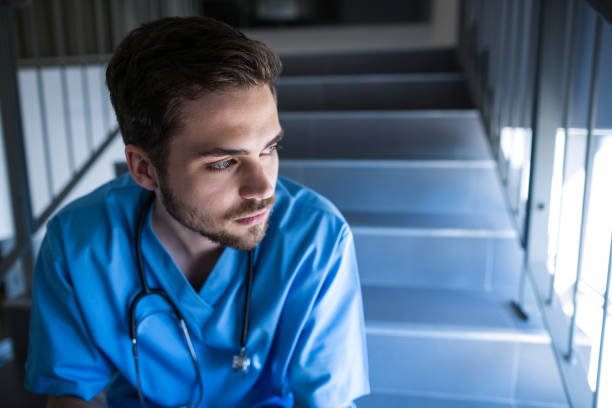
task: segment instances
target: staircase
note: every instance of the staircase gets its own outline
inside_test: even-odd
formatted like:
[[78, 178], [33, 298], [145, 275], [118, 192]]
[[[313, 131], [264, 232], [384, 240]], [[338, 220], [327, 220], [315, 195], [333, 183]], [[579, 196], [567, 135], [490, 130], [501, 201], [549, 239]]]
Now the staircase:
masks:
[[310, 187], [332, 200], [346, 217], [354, 232], [364, 301], [372, 394], [357, 401], [357, 407], [568, 407], [545, 328], [533, 301], [526, 300], [529, 321], [518, 319], [509, 304], [518, 294], [522, 257], [519, 241], [507, 210], [496, 167], [487, 142], [478, 112], [472, 106], [464, 77], [456, 63], [454, 49], [439, 48], [395, 51], [284, 55], [284, 74], [278, 84], [280, 118], [286, 134], [281, 155], [280, 173]]
[[[527, 296], [528, 322], [520, 321], [508, 304], [517, 297], [522, 256], [516, 232], [507, 211], [496, 169], [479, 115], [471, 103], [465, 81], [452, 49], [438, 48], [396, 51], [360, 52], [354, 51], [330, 54], [296, 53], [283, 56], [284, 74], [278, 84], [280, 118], [286, 133], [281, 154], [280, 174], [309, 186], [332, 200], [349, 220], [355, 237], [364, 301], [372, 394], [356, 401], [358, 408], [568, 407], [547, 334], [534, 301]], [[24, 392], [7, 394], [22, 407], [29, 398], [35, 407], [42, 403]], [[6, 365], [1, 378], [22, 378], [23, 373], [14, 374]], [[19, 388], [19, 381], [0, 383], [0, 389]], [[22, 84], [35, 83], [27, 81], [30, 71], [21, 74]], [[118, 140], [116, 154], [108, 159], [121, 156], [121, 144]]]

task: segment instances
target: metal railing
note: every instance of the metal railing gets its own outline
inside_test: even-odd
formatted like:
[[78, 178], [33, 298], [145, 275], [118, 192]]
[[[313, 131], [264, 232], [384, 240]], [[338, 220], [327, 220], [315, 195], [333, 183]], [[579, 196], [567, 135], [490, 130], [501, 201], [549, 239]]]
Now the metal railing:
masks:
[[[25, 275], [27, 290], [31, 288], [33, 266], [36, 248], [33, 238], [100, 159], [119, 133], [104, 84], [104, 66], [111, 52], [128, 31], [144, 22], [166, 16], [196, 15], [200, 13], [199, 2], [191, 0], [152, 0], [143, 2], [134, 0], [2, 0], [0, 4], [0, 104], [10, 199], [10, 205], [14, 220], [12, 246], [6, 254], [0, 254], [0, 278], [20, 264]], [[33, 73], [32, 100], [24, 100], [23, 72]], [[38, 160], [32, 159], [34, 146], [43, 152]], [[30, 121], [38, 121], [37, 129], [31, 130]], [[34, 192], [42, 192], [46, 196], [41, 201]], [[61, 157], [57, 157], [58, 145], [63, 146]], [[58, 170], [59, 165], [66, 169], [63, 173]]]
[[507, 0], [500, 2], [481, 0], [462, 1], [460, 29], [460, 54], [474, 98], [482, 115], [510, 207], [514, 215], [525, 253], [521, 292], [517, 304], [524, 306], [526, 291], [532, 290], [550, 333], [554, 350], [571, 405], [577, 407], [612, 407], [612, 393], [605, 385], [612, 381], [612, 334], [607, 321], [610, 314], [610, 289], [612, 254], [612, 166], [605, 164], [612, 162], [612, 64], [612, 8], [603, 1], [567, 0]]

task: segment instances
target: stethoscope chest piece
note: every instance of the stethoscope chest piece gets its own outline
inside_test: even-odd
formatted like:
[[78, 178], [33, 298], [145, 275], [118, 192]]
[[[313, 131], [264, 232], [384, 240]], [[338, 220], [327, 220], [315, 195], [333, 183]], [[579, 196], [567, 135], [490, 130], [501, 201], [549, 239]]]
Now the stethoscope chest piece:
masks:
[[241, 371], [246, 374], [251, 364], [251, 360], [246, 354], [246, 350], [244, 347], [240, 349], [239, 355], [234, 355], [233, 358], [232, 367], [234, 371]]

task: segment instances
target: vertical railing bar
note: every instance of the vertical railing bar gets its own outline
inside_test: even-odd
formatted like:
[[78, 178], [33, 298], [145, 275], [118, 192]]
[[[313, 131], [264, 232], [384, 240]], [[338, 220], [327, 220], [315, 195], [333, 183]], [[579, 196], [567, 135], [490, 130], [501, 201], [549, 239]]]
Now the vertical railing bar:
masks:
[[[524, 236], [519, 237], [521, 246], [524, 250], [522, 254], [521, 271], [520, 270], [517, 301], [510, 303], [518, 315], [526, 321], [528, 317], [523, 308], [527, 269], [528, 269], [527, 261], [528, 257]], [[530, 48], [530, 41], [532, 34], [532, 19], [535, 18], [535, 13], [531, 7], [530, 8], [524, 7], [529, 18], [521, 47], [525, 49], [523, 58], [527, 60], [526, 56], [529, 54]], [[515, 218], [519, 230], [520, 227], [520, 220], [518, 216], [519, 212], [520, 196], [522, 188], [523, 173], [525, 164], [523, 163], [519, 171], [519, 182], [517, 190], [517, 202], [516, 206], [517, 210], [517, 214]], [[522, 65], [521, 70], [524, 70], [527, 76], [527, 66], [526, 61], [522, 61]], [[526, 90], [526, 86], [521, 88]]]
[[87, 75], [87, 64], [84, 56], [85, 52], [84, 48], [83, 39], [84, 35], [83, 30], [81, 0], [76, 0], [72, 3], [75, 5], [76, 23], [76, 30], [77, 50], [79, 55], [81, 80], [82, 92], [84, 100], [84, 110], [86, 126], [88, 149], [88, 154], [91, 154], [94, 148], [93, 133], [94, 129], [91, 114], [91, 104], [89, 90], [89, 85]]
[[[14, 36], [13, 7], [6, 2], [0, 2], [0, 60], [0, 100], [5, 102], [0, 104], [2, 134], [5, 150], [6, 167], [8, 179], [9, 199], [13, 217], [15, 244], [12, 250], [5, 259], [5, 262], [0, 262], [0, 279], [6, 271], [4, 265], [14, 265], [17, 259], [21, 259], [21, 264], [26, 280], [28, 292], [32, 290], [32, 284], [34, 257], [31, 245], [34, 228], [34, 221], [30, 183], [29, 170], [27, 164], [25, 137], [20, 100], [18, 70], [18, 58]], [[11, 253], [18, 255], [11, 263], [10, 259]]]
[[[523, 73], [525, 65], [525, 53], [526, 43], [525, 39], [528, 35], [528, 31], [523, 26], [527, 15], [528, 17], [528, 7], [524, 7], [524, 2], [521, 0], [519, 7], [519, 13], [520, 17], [518, 20], [521, 27], [517, 29], [517, 38], [516, 45], [517, 49], [516, 54], [516, 59], [520, 62], [514, 71], [513, 83], [517, 83], [518, 91], [513, 93], [513, 101], [520, 98], [523, 94], [524, 87], [520, 80], [521, 74]], [[518, 127], [518, 110], [515, 106], [515, 103], [511, 103], [509, 118], [510, 122], [513, 127]]]
[[64, 38], [62, 30], [63, 22], [61, 14], [61, 10], [59, 5], [58, 0], [53, 0], [52, 4], [56, 38], [57, 51], [60, 62], [60, 78], [61, 88], [63, 107], [65, 127], [65, 134], [67, 145], [68, 163], [71, 174], [74, 174], [75, 170], [75, 159], [71, 121], [69, 109], [68, 87], [66, 73], [66, 63], [64, 42]]
[[[521, 19], [523, 15], [520, 6], [519, 1], [515, 1], [516, 9], [513, 14], [513, 19], [514, 23], [512, 28], [510, 57], [514, 58], [519, 55], [520, 47], [521, 31], [518, 26], [519, 26]], [[515, 96], [514, 84], [519, 71], [517, 64], [512, 64], [512, 65], [508, 73], [508, 80], [509, 84], [508, 97], [509, 102], [507, 112], [507, 121], [509, 125], [513, 126], [513, 120], [514, 108], [512, 103]]]
[[603, 309], [602, 326], [600, 338], [600, 343], [598, 359], [596, 383], [593, 399], [593, 404], [594, 408], [598, 408], [598, 397], [601, 383], [603, 356], [605, 337], [608, 313], [608, 309], [612, 276], [612, 233], [611, 235], [611, 240], [607, 276], [604, 297]]
[[[511, 135], [511, 154], [514, 152], [516, 144], [516, 138], [514, 133], [515, 125], [513, 118], [514, 110], [515, 88], [514, 83], [518, 82], [516, 76], [519, 75], [519, 69], [513, 63], [509, 73], [509, 83], [507, 116], [506, 120], [509, 126], [513, 129], [513, 133]], [[512, 58], [514, 58], [520, 54], [520, 40], [522, 37], [522, 33], [518, 26], [519, 26], [523, 16], [519, 1], [517, 0], [513, 19], [515, 23], [513, 26], [511, 54]], [[512, 160], [508, 160], [505, 165], [507, 165], [506, 172], [509, 182], [510, 180]], [[518, 212], [518, 208], [512, 200], [510, 200], [510, 205], [512, 212], [512, 216], [515, 217]], [[507, 192], [509, 195], [510, 191], [510, 185], [508, 185]]]
[[530, 268], [533, 249], [531, 243], [534, 220], [531, 216], [534, 212], [533, 203], [537, 185], [538, 157], [537, 144], [540, 133], [544, 127], [541, 118], [540, 100], [544, 98], [543, 83], [546, 83], [543, 72], [549, 68], [542, 56], [549, 50], [547, 30], [550, 30], [547, 16], [547, 12], [555, 12], [554, 8], [548, 9], [553, 4], [546, 2], [539, 2], [534, 4], [537, 11], [533, 13], [532, 22], [534, 29], [532, 35], [535, 37], [530, 50], [534, 59], [531, 79], [533, 90], [531, 104], [525, 104], [531, 109], [523, 112], [529, 112], [529, 125], [532, 130], [529, 179], [528, 180], [528, 194], [527, 198], [521, 243], [524, 250], [522, 269], [519, 281], [519, 294], [517, 306], [520, 310], [525, 300], [525, 290], [528, 272]]
[[[526, 44], [525, 39], [528, 33], [522, 27], [526, 12], [526, 7], [521, 7], [522, 1], [517, 4], [517, 25], [521, 27], [516, 28], [514, 44], [512, 55], [521, 62], [518, 66], [514, 67], [510, 86], [511, 97], [509, 97], [508, 122], [512, 130], [512, 152], [514, 152], [517, 141], [516, 129], [518, 128], [518, 116], [516, 106], [516, 99], [521, 97], [522, 94], [523, 84], [518, 85], [518, 93], [514, 84], [520, 83], [520, 77], [523, 71], [525, 55], [523, 55]], [[521, 190], [521, 183], [523, 171], [522, 162], [518, 172], [516, 184], [516, 191], [514, 195], [515, 199], [509, 198], [512, 215], [516, 220], [518, 226], [518, 219]], [[511, 161], [508, 161], [508, 167], [506, 171], [510, 176], [510, 165]], [[507, 193], [510, 194], [510, 188]], [[524, 137], [521, 133], [520, 137]]]
[[456, 51], [457, 54], [461, 54], [462, 50], [463, 39], [465, 39], [464, 32], [466, 5], [467, 2], [464, 0], [458, 0], [458, 34], [457, 43], [458, 45]]
[[458, 42], [459, 46], [457, 50], [458, 55], [460, 60], [464, 59], [463, 54], [464, 56], [466, 33], [465, 26], [466, 28], [466, 18], [467, 10], [469, 2], [466, 0], [459, 0], [459, 35]]
[[[466, 42], [465, 55], [464, 57], [466, 66], [469, 67], [470, 72], [469, 72], [472, 82], [472, 89], [477, 82], [476, 74], [476, 70], [474, 62], [475, 48], [475, 39], [468, 35], [472, 33], [476, 30], [477, 24], [475, 19], [476, 9], [475, 4], [474, 4], [476, 0], [468, 0], [470, 5], [470, 9], [469, 22], [467, 27], [466, 25]], [[204, 15], [204, 9], [201, 10], [202, 15]], [[472, 32], [467, 30], [472, 27]]]
[[51, 202], [54, 197], [54, 186], [51, 163], [48, 124], [47, 116], [45, 106], [45, 95], [42, 77], [42, 71], [40, 59], [40, 47], [35, 12], [36, 1], [33, 1], [29, 9], [29, 14], [31, 29], [33, 55], [35, 62], [36, 70], [37, 90], [39, 98], [39, 112], [41, 116], [41, 127], [43, 139], [43, 146], [45, 161], [47, 188], [50, 200]]
[[477, 84], [478, 102], [481, 106], [479, 107], [483, 110], [484, 106], [482, 106], [484, 92], [482, 84], [482, 80], [483, 74], [480, 70], [482, 66], [481, 66], [479, 57], [481, 53], [481, 49], [483, 25], [482, 20], [480, 17], [484, 15], [484, 4], [482, 0], [480, 0], [478, 9], [477, 13], [479, 17], [476, 29], [475, 61], [476, 70], [480, 73], [481, 77], [482, 78], [478, 78]]
[[[520, 203], [521, 194], [523, 186], [523, 178], [525, 170], [525, 164], [521, 162], [521, 166], [518, 170], [518, 183], [513, 202], [513, 207], [515, 208], [515, 212], [514, 216], [516, 220], [516, 225], [520, 225], [520, 207], [521, 201]], [[525, 134], [521, 132], [520, 137], [523, 138], [523, 143], [525, 143]], [[523, 144], [523, 154], [525, 151], [525, 144]]]
[[602, 17], [598, 15], [596, 20], [592, 74], [590, 88], [590, 97], [588, 111], [588, 121], [587, 138], [585, 158], [585, 170], [584, 174], [585, 184], [583, 193], [582, 210], [577, 267], [575, 284], [574, 284], [572, 297], [573, 311], [570, 322], [569, 330], [568, 349], [566, 356], [567, 360], [571, 360], [573, 356], [575, 331], [577, 310], [577, 298], [581, 276], [584, 247], [586, 224], [588, 217], [588, 213], [591, 179], [591, 163], [593, 131], [594, 130], [596, 114], [596, 104], [598, 91], [599, 69], [599, 63], [601, 51], [602, 35]]
[[[502, 146], [501, 134], [502, 126], [500, 113], [502, 108], [500, 107], [503, 103], [503, 80], [506, 75], [506, 67], [505, 60], [502, 59], [498, 68], [498, 82], [499, 86], [496, 94], [495, 107], [494, 106], [495, 111], [493, 115], [494, 119], [497, 142], [498, 151], [497, 152], [498, 157], [497, 160], [500, 165], [504, 164], [503, 161], [504, 160]], [[499, 44], [499, 50], [505, 49], [504, 45], [508, 40], [510, 28], [510, 23], [506, 23], [506, 25], [500, 24], [502, 32], [501, 38]], [[503, 21], [507, 21], [507, 17], [510, 7], [505, 5], [509, 2], [503, 2], [504, 6], [502, 10]], [[502, 173], [502, 181], [504, 185], [507, 183], [507, 175]], [[500, 53], [500, 55], [505, 56], [505, 53]]]
[[[483, 28], [484, 24], [482, 23], [482, 19], [479, 18], [475, 30], [475, 42], [473, 59], [475, 70], [479, 75], [476, 79], [476, 97], [478, 105], [481, 111], [485, 112], [483, 104], [483, 93], [482, 80], [484, 75], [481, 70], [482, 67], [480, 59], [481, 54], [481, 40]], [[480, 18], [480, 16], [484, 15], [484, 6], [481, 0], [479, 3], [477, 10], [477, 14]], [[485, 114], [483, 117], [486, 120]]]
[[[528, 22], [523, 30], [521, 45], [521, 62], [519, 72], [526, 78], [528, 74], [529, 48], [529, 43], [531, 36], [531, 31], [532, 25], [528, 23], [531, 22], [531, 5], [528, 7], [525, 6], [525, 2], [523, 2], [524, 8], [523, 21]], [[523, 185], [523, 177], [525, 169], [525, 159], [520, 167], [518, 177], [518, 187], [514, 199], [514, 205], [517, 210], [516, 215], [517, 225], [520, 225], [520, 215], [521, 193]], [[526, 80], [522, 80], [517, 98], [518, 104], [522, 104], [526, 94]], [[520, 109], [516, 109], [515, 123], [517, 127], [523, 127]], [[525, 138], [524, 134], [520, 135]]]
[[[558, 235], [563, 217], [563, 189], [566, 179], [566, 165], [568, 157], [569, 124], [572, 111], [572, 103], [574, 91], [573, 80], [575, 74], [576, 64], [577, 40], [575, 39], [579, 20], [577, 16], [580, 10], [578, 1], [574, 0], [570, 0], [571, 9], [568, 6], [568, 15], [572, 16], [570, 23], [571, 25], [570, 29], [565, 37], [564, 41], [569, 41], [569, 55], [566, 59], [569, 65], [567, 70], [564, 74], [564, 82], [566, 86], [564, 90], [565, 100], [562, 123], [565, 132], [563, 161], [561, 171], [561, 191], [559, 207], [559, 219], [557, 223], [557, 230]], [[560, 249], [559, 237], [557, 237], [552, 274], [550, 279], [547, 297], [545, 300], [545, 304], [551, 305], [554, 297], [554, 287], [556, 278], [558, 254]]]
[[500, 51], [506, 49], [511, 25], [509, 17], [511, 14], [511, 0], [503, 2], [505, 7], [502, 11], [502, 23], [500, 23], [500, 30], [501, 30], [499, 46], [498, 47], [501, 61], [498, 67], [496, 97], [492, 111], [492, 118], [491, 123], [495, 123], [495, 131], [497, 143], [497, 159], [499, 166], [499, 170], [502, 182], [505, 187], [507, 181], [504, 172], [506, 166], [504, 160], [502, 141], [502, 123], [500, 120], [500, 112], [503, 104], [504, 82], [506, 67], [506, 54]]
[[[540, 35], [543, 35], [538, 28], [541, 20], [542, 9], [539, 3], [534, 3], [532, 8], [530, 9], [531, 17], [529, 24], [531, 28], [528, 58], [529, 63], [528, 70], [526, 89], [531, 89], [530, 96], [524, 101], [521, 122], [531, 130], [529, 148], [532, 152], [534, 148], [534, 123], [533, 118], [535, 110], [534, 108], [538, 94], [536, 88], [538, 81], [537, 77], [538, 71], [538, 54], [540, 51]], [[531, 211], [529, 196], [529, 192], [525, 204], [525, 210], [524, 217], [521, 224], [521, 242], [522, 248], [527, 249], [529, 226], [529, 219]], [[532, 161], [533, 156], [530, 152], [529, 157], [529, 171], [527, 181], [527, 187], [529, 188], [534, 165]]]
[[[476, 14], [478, 15], [476, 26], [476, 36], [474, 58], [474, 65], [476, 74], [475, 83], [477, 84], [478, 102], [478, 106], [481, 110], [485, 126], [489, 125], [489, 113], [486, 103], [486, 90], [490, 77], [489, 73], [484, 71], [482, 61], [482, 57], [484, 53], [484, 42], [483, 38], [486, 32], [488, 19], [485, 18], [487, 11], [487, 6], [480, 0], [478, 5]], [[489, 50], [488, 59], [489, 57], [489, 65], [492, 65], [494, 53]]]
[[[503, 112], [504, 111], [501, 97], [500, 96], [497, 115], [499, 139], [498, 162], [499, 172], [504, 188], [508, 206], [512, 213], [513, 220], [516, 220], [515, 215], [515, 210], [512, 202], [509, 198], [510, 189], [508, 183], [512, 156], [504, 163], [505, 171], [502, 171], [502, 164], [503, 154], [501, 144], [501, 136]], [[511, 18], [510, 27], [508, 34], [509, 48], [511, 51], [509, 52], [511, 59], [517, 52], [517, 48], [520, 47], [518, 39], [520, 32], [518, 26], [521, 21], [519, 16], [522, 16], [520, 4], [517, 0], [510, 9]], [[524, 282], [525, 273], [526, 255], [523, 251], [519, 278], [518, 295], [516, 301], [511, 301], [511, 306], [519, 318], [523, 320], [528, 320], [529, 316], [525, 312], [522, 306], [525, 281]], [[502, 82], [506, 84], [506, 76], [509, 80], [507, 86], [511, 88], [513, 80], [513, 72], [511, 69], [507, 74], [505, 68], [502, 77]], [[507, 92], [510, 109], [512, 105], [512, 89]], [[514, 149], [515, 137], [512, 135], [510, 152], [512, 153]], [[511, 125], [510, 114], [507, 123]]]
[[[488, 116], [487, 120], [484, 124], [487, 130], [487, 138], [491, 147], [491, 151], [494, 156], [498, 156], [495, 150], [499, 145], [495, 138], [498, 136], [494, 121], [492, 119], [492, 113], [495, 109], [499, 95], [497, 91], [498, 87], [499, 74], [493, 76], [493, 72], [499, 72], [499, 67], [501, 63], [502, 53], [499, 52], [503, 34], [503, 22], [495, 25], [494, 33], [491, 42], [494, 45], [493, 50], [498, 50], [491, 53], [490, 73], [489, 77], [493, 84], [493, 96], [489, 102], [488, 110], [486, 110]], [[504, 21], [506, 13], [506, 2], [501, 3], [501, 9], [500, 20]], [[473, 15], [475, 25], [480, 24], [480, 19], [475, 15]]]
[[[498, 122], [493, 118], [497, 118], [497, 109], [499, 109], [500, 99], [500, 79], [502, 76], [504, 61], [503, 56], [505, 54], [499, 51], [496, 69], [497, 72], [496, 77], [496, 91], [492, 102], [489, 128], [490, 138], [497, 150], [494, 154], [496, 154], [497, 163], [501, 165], [502, 152], [501, 151], [501, 128]], [[506, 26], [502, 23], [507, 20], [508, 2], [504, 1], [502, 4], [502, 8], [500, 16], [501, 23], [499, 24], [496, 39], [496, 50], [502, 50], [505, 39]]]
[[[505, 73], [504, 81], [506, 85], [505, 95], [508, 102], [508, 107], [500, 107], [499, 116], [499, 123], [506, 123], [507, 125], [511, 125], [511, 117], [510, 119], [513, 91], [513, 74], [515, 64], [507, 64], [512, 66], [510, 66]], [[512, 17], [510, 25], [509, 42], [509, 53], [510, 57], [513, 57], [516, 50], [517, 42], [516, 37], [518, 30], [518, 17], [519, 19], [518, 1], [515, 1], [511, 10]], [[512, 157], [510, 157], [505, 163], [504, 177], [503, 180], [506, 187], [506, 192], [509, 193], [509, 186]], [[510, 155], [514, 149], [515, 139], [511, 134]]]
[[[106, 56], [106, 44], [103, 20], [103, 12], [101, 0], [95, 0], [94, 6], [97, 37], [98, 58], [98, 62], [104, 64]], [[105, 96], [104, 86], [105, 80], [105, 73], [103, 68], [100, 72], [100, 83], [102, 87], [101, 97], [102, 101], [102, 110], [103, 134], [106, 136], [110, 131], [110, 115], [107, 98]]]
[[528, 122], [527, 118], [529, 110], [529, 103], [530, 97], [533, 98], [533, 91], [529, 92], [534, 70], [530, 69], [535, 65], [536, 58], [534, 54], [535, 49], [537, 48], [535, 44], [536, 43], [538, 30], [535, 27], [534, 21], [537, 19], [537, 13], [534, 7], [529, 7], [528, 10], [526, 22], [527, 30], [525, 37], [525, 48], [524, 59], [522, 62], [525, 74], [523, 90], [520, 100], [521, 108], [518, 115], [518, 122], [520, 126], [525, 128], [528, 126]]

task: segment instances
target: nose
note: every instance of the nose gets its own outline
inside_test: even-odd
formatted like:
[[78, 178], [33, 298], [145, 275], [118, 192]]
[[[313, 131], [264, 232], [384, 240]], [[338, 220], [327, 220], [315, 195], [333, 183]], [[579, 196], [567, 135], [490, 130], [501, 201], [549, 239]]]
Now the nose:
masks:
[[254, 162], [242, 168], [244, 173], [239, 191], [240, 196], [244, 199], [253, 199], [262, 200], [271, 197], [274, 193], [274, 185], [270, 175], [266, 174], [266, 169], [261, 162]]

